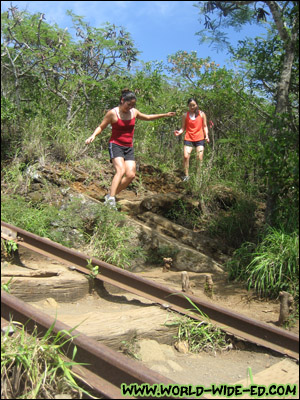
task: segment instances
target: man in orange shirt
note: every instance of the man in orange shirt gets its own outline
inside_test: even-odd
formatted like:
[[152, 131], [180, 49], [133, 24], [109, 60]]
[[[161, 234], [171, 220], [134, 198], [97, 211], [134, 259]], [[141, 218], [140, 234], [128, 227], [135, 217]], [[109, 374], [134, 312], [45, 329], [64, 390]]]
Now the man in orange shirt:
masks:
[[183, 115], [182, 120], [182, 128], [179, 130], [175, 130], [174, 133], [177, 137], [185, 131], [186, 131], [184, 142], [184, 158], [183, 163], [185, 175], [182, 181], [189, 181], [189, 162], [191, 153], [194, 147], [196, 147], [197, 157], [201, 166], [203, 159], [204, 152], [205, 142], [209, 143], [208, 129], [207, 124], [206, 116], [204, 112], [200, 111], [197, 102], [193, 97], [188, 100], [189, 111]]

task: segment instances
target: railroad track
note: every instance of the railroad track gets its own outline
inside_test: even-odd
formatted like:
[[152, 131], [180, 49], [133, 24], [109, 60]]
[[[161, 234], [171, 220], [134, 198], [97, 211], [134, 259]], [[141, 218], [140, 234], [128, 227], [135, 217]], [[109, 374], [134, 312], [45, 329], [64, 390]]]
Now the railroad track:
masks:
[[[299, 358], [299, 339], [297, 335], [259, 321], [246, 317], [204, 301], [192, 295], [186, 296], [181, 293], [175, 293], [169, 288], [99, 260], [65, 247], [50, 240], [33, 234], [1, 221], [1, 237], [7, 240], [12, 240], [19, 245], [38, 253], [58, 260], [66, 264], [79, 272], [89, 275], [90, 271], [87, 267], [88, 261], [94, 266], [98, 266], [100, 272], [95, 278], [113, 285], [181, 313], [191, 315], [195, 318], [201, 319], [201, 317], [190, 312], [191, 305], [189, 299], [216, 325], [228, 333], [256, 344], [297, 359]], [[88, 369], [83, 371], [83, 375], [101, 395], [107, 398], [120, 398], [120, 383], [152, 383], [175, 384], [169, 379], [143, 367], [135, 362], [78, 332], [73, 334], [78, 335], [73, 342], [79, 349], [77, 362], [87, 362], [91, 365]], [[24, 323], [31, 319], [28, 328], [38, 326], [42, 332], [46, 331], [53, 322], [51, 318], [42, 314], [34, 308], [3, 292], [1, 310], [3, 319], [9, 320], [12, 315], [14, 319]], [[56, 320], [55, 329], [59, 330], [63, 329], [70, 330], [71, 328]]]
[[[19, 245], [46, 256], [54, 258], [70, 266], [74, 269], [85, 274], [90, 274], [90, 270], [86, 267], [89, 261], [94, 266], [99, 266], [99, 273], [95, 278], [113, 285], [140, 296], [146, 298], [170, 308], [186, 315], [191, 307], [189, 300], [183, 293], [176, 293], [166, 286], [156, 283], [127, 271], [63, 246], [48, 239], [43, 238], [1, 221], [1, 237], [8, 240], [13, 240]], [[204, 313], [208, 316], [211, 321], [228, 333], [239, 337], [251, 342], [297, 359], [299, 358], [299, 336], [284, 330], [244, 316], [202, 300], [192, 295], [188, 295], [189, 299]], [[194, 319], [198, 317], [193, 314]]]
[[67, 342], [63, 347], [64, 353], [70, 362], [75, 346], [77, 349], [75, 362], [79, 363], [83, 363], [88, 365], [72, 367], [72, 371], [77, 374], [79, 380], [86, 385], [101, 398], [116, 399], [122, 398], [121, 383], [142, 385], [144, 383], [151, 385], [157, 384], [170, 385], [176, 384], [175, 382], [145, 367], [136, 361], [130, 359], [124, 355], [115, 351], [61, 322], [47, 315], [34, 307], [11, 295], [1, 290], [1, 330], [10, 325], [10, 321], [16, 321], [26, 325], [26, 332], [30, 334], [35, 331], [38, 335], [44, 335], [53, 324], [52, 332], [54, 336], [60, 331], [66, 331], [71, 332], [72, 340]]

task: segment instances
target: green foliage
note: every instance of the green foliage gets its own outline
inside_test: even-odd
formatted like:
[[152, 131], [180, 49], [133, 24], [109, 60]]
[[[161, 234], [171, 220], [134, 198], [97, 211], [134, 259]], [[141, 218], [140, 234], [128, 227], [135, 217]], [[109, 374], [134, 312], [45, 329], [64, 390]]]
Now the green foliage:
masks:
[[[55, 109], [64, 114], [64, 123], [67, 128], [73, 127], [74, 118], [78, 115], [79, 119], [85, 119], [90, 111], [96, 112], [95, 92], [103, 86], [103, 82], [111, 75], [121, 71], [126, 75], [126, 71], [130, 69], [131, 63], [136, 60], [138, 52], [134, 47], [130, 34], [123, 28], [108, 23], [102, 28], [93, 28], [80, 17], [70, 12], [78, 39], [73, 41], [70, 34], [54, 25], [47, 24], [43, 14], [30, 14], [12, 7], [8, 12], [2, 14], [2, 23], [1, 28], [3, 48], [2, 56], [7, 78], [4, 87], [4, 93], [11, 92], [13, 81], [18, 82], [18, 89], [14, 92], [16, 107], [26, 112], [27, 116], [34, 116], [43, 105], [49, 112], [53, 112], [53, 108], [49, 108], [49, 100], [56, 103]], [[21, 98], [26, 95], [26, 107], [21, 106]]]
[[209, 231], [212, 236], [218, 236], [227, 242], [228, 245], [237, 248], [245, 241], [249, 240], [253, 235], [255, 219], [254, 213], [256, 208], [254, 202], [246, 199], [241, 199], [227, 210], [221, 211], [210, 220], [208, 227]]
[[253, 91], [271, 100], [274, 112], [255, 104], [259, 117], [263, 116], [266, 135], [260, 147], [260, 136], [257, 140], [260, 152], [253, 156], [258, 161], [259, 173], [267, 176], [267, 222], [273, 226], [276, 222], [276, 208], [280, 206], [281, 199], [287, 196], [288, 185], [295, 193], [288, 197], [296, 199], [299, 192], [296, 188], [299, 177], [298, 169], [299, 147], [298, 131], [299, 117], [297, 110], [299, 106], [299, 6], [297, 2], [289, 2], [283, 7], [276, 3], [266, 2], [257, 6], [259, 2], [241, 3], [233, 1], [212, 1], [208, 2], [199, 2], [198, 7], [204, 20], [205, 31], [200, 32], [203, 42], [209, 35], [209, 41], [219, 44], [229, 45], [227, 38], [222, 29], [230, 27], [241, 28], [247, 23], [259, 23], [268, 21], [269, 30], [267, 39], [257, 38], [253, 41], [247, 39], [239, 44], [237, 49], [229, 46], [230, 52], [235, 56], [237, 61], [244, 61], [244, 85]]
[[48, 238], [65, 246], [72, 247], [79, 244], [84, 245], [85, 241], [85, 222], [82, 218], [81, 211], [81, 204], [79, 200], [71, 202], [65, 209], [59, 209], [55, 206], [41, 203], [37, 204], [30, 202], [18, 195], [8, 197], [6, 195], [2, 197], [1, 210], [1, 219], [6, 222], [33, 233], [39, 236]]
[[[52, 240], [59, 239], [58, 234], [51, 235], [50, 228], [51, 230], [51, 222], [59, 217], [59, 211], [54, 207], [42, 205], [38, 207], [34, 207], [31, 203], [27, 202], [23, 197], [16, 195], [12, 197], [3, 196], [1, 203], [1, 220], [14, 225], [18, 226], [18, 227], [43, 237], [47, 237]], [[63, 243], [63, 237], [61, 236], [61, 240]]]
[[18, 159], [16, 159], [16, 161], [10, 165], [7, 166], [2, 169], [2, 181], [3, 183], [8, 185], [13, 193], [17, 192], [15, 191], [20, 191], [20, 187], [23, 185], [25, 180], [24, 175], [24, 171], [26, 167], [26, 164]]
[[[145, 257], [143, 250], [133, 242], [134, 238], [134, 229], [126, 224], [126, 218], [122, 213], [114, 211], [104, 205], [89, 206], [89, 211], [93, 213], [94, 224], [96, 225], [91, 236], [85, 232], [91, 229], [88, 216], [84, 217], [83, 207], [79, 199], [75, 199], [62, 209], [58, 209], [54, 206], [43, 204], [36, 206], [19, 196], [9, 197], [3, 195], [1, 211], [1, 219], [4, 221], [36, 234], [40, 236], [45, 237], [69, 247], [88, 244], [92, 255], [104, 261], [123, 268], [130, 265], [133, 259]], [[92, 270], [92, 274], [96, 274], [96, 270]]]
[[295, 298], [299, 298], [299, 237], [297, 233], [287, 234], [281, 230], [269, 227], [257, 246], [251, 243], [245, 243], [240, 249], [236, 251], [232, 260], [228, 264], [229, 274], [230, 278], [247, 281], [249, 288], [254, 288], [259, 295], [263, 297], [277, 297], [282, 290], [287, 291], [292, 294]]
[[16, 242], [12, 240], [6, 240], [1, 238], [1, 250], [4, 251], [5, 255], [9, 257], [11, 256], [13, 252], [15, 252], [18, 248], [18, 246]]
[[8, 282], [1, 284], [1, 290], [3, 290], [8, 293], [10, 292], [10, 288], [12, 283], [13, 277], [11, 277], [8, 281]]
[[227, 262], [226, 267], [228, 271], [228, 279], [231, 280], [243, 281], [247, 281], [248, 276], [244, 273], [247, 266], [251, 262], [254, 250], [255, 250], [256, 244], [251, 242], [244, 242], [241, 246], [234, 251], [233, 256], [230, 261]]
[[189, 351], [196, 353], [203, 351], [216, 353], [216, 351], [221, 351], [228, 348], [227, 338], [225, 333], [211, 323], [208, 317], [194, 304], [192, 300], [185, 296], [193, 308], [191, 310], [194, 314], [201, 317], [202, 321], [197, 320], [190, 317], [179, 318], [171, 324], [178, 326], [178, 332], [176, 338], [180, 343], [185, 341], [188, 343]]
[[192, 229], [196, 228], [199, 224], [201, 215], [200, 209], [194, 206], [183, 199], [179, 199], [174, 202], [171, 208], [163, 215], [167, 218], [175, 222], [176, 223], [186, 227]]
[[10, 122], [15, 120], [17, 115], [16, 108], [14, 104], [9, 100], [3, 96], [1, 96], [1, 124], [2, 124], [6, 122]]
[[91, 279], [95, 279], [96, 277], [99, 273], [99, 266], [93, 266], [92, 261], [92, 259], [88, 260], [87, 259], [87, 264], [86, 268], [87, 268], [92, 272], [89, 274], [89, 278]]
[[137, 246], [134, 242], [134, 229], [127, 224], [125, 215], [110, 208], [102, 204], [96, 223], [96, 226], [89, 240], [89, 246], [90, 250], [94, 256], [108, 263], [124, 268], [130, 266], [132, 260], [138, 257], [144, 258], [144, 252], [141, 247]]
[[[195, 158], [191, 158], [191, 180], [182, 188], [183, 192], [205, 206], [210, 220], [210, 233], [226, 239], [229, 246], [242, 247], [236, 254], [239, 259], [232, 271], [232, 275], [248, 280], [242, 267], [251, 263], [254, 249], [246, 241], [255, 241], [254, 218], [255, 208], [252, 196], [265, 203], [265, 194], [274, 201], [270, 223], [279, 231], [292, 235], [298, 232], [299, 208], [299, 138], [298, 134], [299, 52], [295, 50], [290, 83], [287, 91], [289, 100], [286, 113], [276, 114], [277, 91], [288, 43], [279, 34], [274, 25], [270, 25], [269, 36], [265, 39], [246, 40], [230, 51], [239, 61], [237, 72], [223, 68], [208, 58], [198, 58], [196, 52], [179, 51], [169, 57], [167, 66], [153, 61], [131, 70], [138, 54], [130, 35], [124, 28], [109, 24], [98, 28], [91, 27], [84, 19], [69, 12], [77, 35], [76, 42], [67, 32], [46, 23], [42, 14], [31, 15], [11, 6], [10, 12], [2, 14], [2, 76], [1, 119], [2, 125], [1, 152], [5, 160], [11, 160], [10, 166], [2, 165], [2, 182], [9, 192], [22, 195], [2, 199], [2, 211], [3, 219], [32, 232], [67, 245], [74, 245], [73, 238], [66, 238], [64, 229], [75, 229], [81, 242], [86, 244], [85, 225], [80, 217], [80, 206], [73, 204], [66, 210], [30, 203], [22, 198], [30, 186], [31, 178], [25, 171], [29, 166], [44, 165], [47, 161], [72, 162], [78, 160], [91, 172], [98, 168], [99, 160], [108, 160], [107, 144], [110, 133], [109, 127], [89, 146], [85, 146], [84, 141], [101, 121], [107, 111], [118, 104], [121, 90], [126, 86], [137, 93], [137, 107], [142, 113], [150, 114], [176, 111], [176, 117], [156, 120], [151, 122], [137, 121], [135, 132], [135, 152], [138, 165], [143, 162], [157, 166], [160, 170], [179, 173], [182, 169], [183, 137], [174, 137], [173, 131], [180, 128], [182, 115], [187, 109], [187, 100], [193, 95], [214, 126], [209, 128], [210, 144], [206, 147], [201, 175], [195, 172]], [[131, 231], [115, 212], [100, 208], [99, 224], [92, 235], [93, 253], [107, 261], [125, 267], [136, 253], [130, 243]], [[209, 28], [217, 28], [211, 33], [219, 43], [227, 39], [222, 29], [231, 26], [239, 28], [247, 21], [261, 21], [269, 15], [261, 7], [233, 2], [199, 2], [208, 35]], [[194, 227], [201, 221], [199, 213], [182, 202], [169, 211], [168, 217], [176, 221], [186, 221]], [[288, 37], [299, 43], [293, 36], [294, 23], [298, 18], [298, 3], [290, 2], [280, 12]], [[213, 187], [224, 182], [224, 187], [238, 189], [242, 194], [236, 202], [228, 205], [221, 195], [216, 208]], [[169, 249], [159, 249], [153, 257], [161, 262], [161, 257], [172, 256]], [[72, 180], [66, 171], [64, 178]], [[164, 75], [164, 67], [168, 72], [168, 76]], [[122, 235], [127, 238], [122, 243]]]
[[230, 45], [228, 36], [223, 29], [229, 27], [234, 27], [236, 31], [240, 30], [242, 24], [250, 23], [254, 20], [256, 7], [251, 4], [250, 5], [241, 3], [236, 6], [234, 1], [201, 1], [196, 4], [196, 6], [199, 10], [201, 25], [204, 25], [204, 29], [196, 33], [200, 38], [200, 43], [208, 42], [213, 43], [215, 49], [218, 50]]
[[190, 351], [194, 353], [198, 353], [202, 351], [208, 352], [212, 352], [221, 351], [226, 349], [227, 345], [224, 332], [219, 329], [215, 327], [210, 323], [197, 321], [187, 318], [183, 318], [178, 323], [178, 333], [176, 337], [179, 341], [187, 341], [189, 346]]
[[210, 58], [202, 59], [198, 59], [196, 51], [189, 53], [185, 51], [179, 51], [175, 54], [169, 56], [168, 61], [172, 66], [169, 69], [171, 73], [175, 74], [179, 74], [183, 76], [188, 82], [194, 82], [194, 78], [199, 77], [205, 74], [208, 74], [208, 71], [212, 72], [216, 71], [216, 70], [219, 65], [216, 65], [214, 61], [210, 62]]
[[170, 258], [174, 259], [179, 251], [178, 249], [165, 245], [167, 246], [161, 246], [155, 249], [150, 249], [150, 250], [147, 255], [147, 262], [158, 265], [163, 265], [163, 258]]
[[261, 165], [264, 172], [264, 177], [268, 186], [268, 193], [270, 197], [274, 199], [274, 207], [271, 211], [272, 214], [269, 223], [278, 225], [278, 223], [288, 223], [289, 215], [282, 206], [289, 204], [293, 215], [297, 216], [296, 210], [300, 210], [298, 202], [299, 196], [299, 138], [294, 129], [291, 127], [288, 115], [280, 115], [273, 119], [271, 128], [262, 133], [262, 142], [257, 143], [261, 150], [257, 155], [258, 160]]
[[[60, 331], [54, 336], [53, 331], [54, 323], [49, 329], [43, 337], [38, 337], [35, 330], [31, 336], [27, 334], [24, 325], [18, 324], [19, 326], [14, 328], [15, 332], [13, 336], [9, 338], [9, 330], [7, 330], [1, 341], [1, 398], [12, 399], [28, 399], [51, 398], [58, 393], [76, 393], [79, 397], [84, 393], [89, 396], [89, 393], [79, 387], [75, 380], [76, 376], [71, 367], [77, 365], [82, 365], [74, 361], [77, 350], [75, 346], [72, 360], [69, 362], [65, 360], [63, 346], [67, 343], [72, 341], [71, 331]], [[18, 379], [14, 378], [18, 375]]]

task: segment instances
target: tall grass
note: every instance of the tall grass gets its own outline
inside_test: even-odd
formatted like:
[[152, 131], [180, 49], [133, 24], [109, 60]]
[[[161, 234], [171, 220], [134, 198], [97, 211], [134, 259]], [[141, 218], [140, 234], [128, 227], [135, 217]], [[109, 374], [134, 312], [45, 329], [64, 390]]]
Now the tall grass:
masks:
[[254, 254], [254, 258], [247, 267], [245, 272], [248, 276], [248, 287], [254, 287], [258, 294], [273, 297], [277, 297], [280, 291], [284, 290], [296, 295], [299, 291], [299, 236], [296, 234], [286, 234], [273, 228], [269, 228], [269, 232], [258, 246]]
[[194, 353], [198, 353], [202, 351], [209, 352], [213, 352], [227, 350], [229, 344], [226, 337], [226, 333], [212, 324], [207, 315], [200, 310], [190, 298], [184, 295], [193, 308], [189, 310], [191, 314], [197, 317], [201, 316], [202, 321], [188, 317], [180, 317], [169, 325], [178, 325], [178, 332], [175, 338], [180, 342], [187, 342], [189, 350]]
[[281, 230], [269, 227], [259, 244], [256, 246], [250, 243], [245, 243], [242, 248], [235, 252], [233, 259], [228, 264], [230, 277], [246, 281], [249, 288], [254, 288], [258, 294], [262, 297], [276, 298], [282, 290], [287, 291], [292, 294], [295, 298], [299, 298], [299, 236], [297, 233], [287, 234]]
[[65, 360], [63, 349], [64, 345], [72, 340], [71, 331], [61, 331], [54, 335], [53, 332], [54, 323], [49, 329], [43, 337], [38, 337], [36, 331], [31, 335], [26, 334], [26, 327], [21, 324], [17, 324], [21, 326], [13, 329], [16, 330], [10, 338], [9, 334], [9, 330], [7, 330], [1, 341], [1, 398], [6, 399], [50, 399], [60, 394], [69, 394], [71, 397], [82, 398], [82, 394], [87, 392], [79, 387], [75, 380], [76, 376], [72, 371], [72, 365], [80, 365], [74, 361], [76, 354], [76, 348], [75, 346], [71, 362]]

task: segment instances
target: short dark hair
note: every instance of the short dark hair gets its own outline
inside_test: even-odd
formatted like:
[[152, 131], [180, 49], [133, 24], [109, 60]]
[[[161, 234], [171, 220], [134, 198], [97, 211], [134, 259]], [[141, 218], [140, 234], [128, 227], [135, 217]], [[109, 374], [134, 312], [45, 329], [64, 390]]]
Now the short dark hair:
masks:
[[123, 89], [122, 92], [120, 99], [120, 104], [122, 101], [123, 98], [123, 101], [127, 101], [136, 100], [136, 96], [135, 93], [126, 88], [127, 89]]

